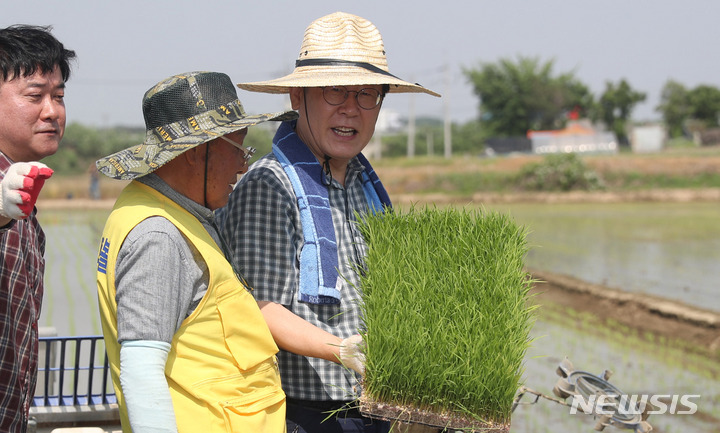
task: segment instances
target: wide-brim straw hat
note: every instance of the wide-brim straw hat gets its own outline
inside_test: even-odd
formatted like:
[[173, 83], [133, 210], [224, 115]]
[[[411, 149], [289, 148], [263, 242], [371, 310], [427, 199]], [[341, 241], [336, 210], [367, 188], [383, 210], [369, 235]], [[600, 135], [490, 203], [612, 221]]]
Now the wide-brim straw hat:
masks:
[[239, 88], [250, 91], [269, 93], [289, 93], [291, 88], [308, 87], [371, 85], [389, 85], [389, 92], [402, 93], [425, 93], [439, 97], [439, 94], [418, 84], [405, 81], [391, 74], [389, 70], [382, 38], [377, 28], [368, 20], [348, 13], [336, 12], [313, 21], [306, 29], [300, 52], [293, 72], [281, 78], [266, 81], [242, 83], [236, 84]]
[[146, 128], [146, 137], [143, 143], [118, 152], [98, 160], [95, 165], [101, 173], [111, 178], [122, 180], [130, 180], [151, 173], [184, 152], [201, 144], [230, 133], [267, 121], [281, 121], [297, 119], [297, 112], [291, 111], [251, 115], [247, 115], [237, 95], [237, 91], [231, 79], [226, 74], [215, 72], [197, 71], [175, 75], [161, 81], [145, 93], [142, 104]]

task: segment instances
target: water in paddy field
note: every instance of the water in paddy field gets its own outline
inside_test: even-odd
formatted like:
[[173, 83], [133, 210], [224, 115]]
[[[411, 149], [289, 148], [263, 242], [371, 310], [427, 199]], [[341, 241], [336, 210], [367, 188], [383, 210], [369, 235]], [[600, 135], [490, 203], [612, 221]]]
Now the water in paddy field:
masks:
[[75, 336], [98, 335], [102, 333], [98, 310], [96, 276], [97, 254], [103, 227], [110, 210], [62, 210], [44, 211], [40, 210], [38, 217], [47, 236], [46, 251], [45, 291], [40, 321], [40, 327], [55, 327], [58, 336]]
[[[526, 261], [530, 268], [570, 275], [579, 279], [628, 291], [658, 295], [718, 311], [720, 307], [718, 284], [720, 280], [720, 206], [714, 203], [639, 203], [635, 204], [524, 204], [485, 206], [490, 210], [508, 212], [518, 223], [528, 227], [531, 249]], [[625, 393], [699, 394], [697, 415], [652, 415], [649, 420], [657, 432], [720, 432], [720, 381], [717, 368], [704, 370], [701, 362], [691, 362], [669, 349], [653, 350], [621, 335], [590, 335], [575, 327], [547, 321], [538, 321], [531, 332], [535, 340], [526, 358], [524, 380], [529, 388], [550, 395], [557, 378], [555, 370], [559, 361], [568, 356], [577, 368], [599, 374], [606, 368], [615, 372], [610, 381]], [[46, 266], [46, 288], [40, 325], [56, 327], [59, 336], [101, 335], [95, 280], [97, 252], [103, 226], [110, 210], [44, 210], [40, 207], [39, 218], [47, 235]], [[569, 408], [541, 399], [537, 404], [519, 406], [513, 414], [511, 432], [592, 432], [595, 421], [590, 416], [569, 414]], [[605, 431], [621, 431], [609, 426]]]
[[531, 249], [525, 262], [530, 268], [568, 275], [590, 283], [599, 284], [630, 292], [651, 294], [681, 301], [693, 306], [720, 311], [720, 206], [716, 203], [623, 203], [593, 204], [526, 204], [488, 206], [489, 209], [510, 214], [516, 222], [528, 228]]

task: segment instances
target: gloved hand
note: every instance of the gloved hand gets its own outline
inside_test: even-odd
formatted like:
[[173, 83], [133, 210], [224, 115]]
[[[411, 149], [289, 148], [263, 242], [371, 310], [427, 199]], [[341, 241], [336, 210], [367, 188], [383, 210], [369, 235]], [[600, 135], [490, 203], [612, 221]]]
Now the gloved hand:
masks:
[[44, 184], [45, 180], [53, 174], [53, 170], [49, 168], [44, 164], [39, 162], [21, 162], [12, 164], [7, 171], [4, 177], [0, 182], [0, 215], [13, 219], [22, 219], [28, 217], [34, 208], [38, 196]]
[[357, 334], [344, 339], [341, 343], [340, 348], [340, 360], [342, 364], [352, 369], [358, 373], [364, 376], [365, 360], [365, 355], [363, 351], [365, 344], [361, 335]]

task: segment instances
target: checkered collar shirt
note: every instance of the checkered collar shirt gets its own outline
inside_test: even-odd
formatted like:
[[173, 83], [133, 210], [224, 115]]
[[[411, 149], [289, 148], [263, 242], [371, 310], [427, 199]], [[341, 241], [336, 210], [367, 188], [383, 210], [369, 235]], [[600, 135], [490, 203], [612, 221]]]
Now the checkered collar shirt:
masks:
[[[228, 241], [237, 265], [253, 288], [256, 299], [281, 304], [300, 317], [332, 334], [344, 338], [357, 333], [360, 329], [359, 296], [355, 288], [360, 286], [353, 266], [361, 261], [366, 252], [365, 242], [355, 225], [355, 213], [366, 214], [368, 207], [362, 187], [362, 166], [357, 159], [351, 160], [347, 170], [345, 186], [334, 180], [328, 186], [331, 211], [338, 248], [338, 264], [340, 268], [341, 304], [317, 305], [298, 302], [299, 260], [303, 237], [299, 211], [291, 183], [274, 155], [270, 153], [262, 158], [244, 175], [232, 194], [229, 204], [218, 213], [222, 233]], [[358, 387], [357, 378], [353, 372], [335, 363], [321, 359], [304, 357], [281, 350], [278, 356], [283, 386], [288, 397], [306, 400], [351, 400], [357, 397]]]
[[[26, 432], [29, 410], [35, 389], [37, 372], [38, 332], [38, 320], [40, 313], [44, 288], [43, 279], [45, 264], [44, 257], [46, 238], [34, 211], [28, 218], [11, 222], [8, 226], [0, 228], [0, 378], [0, 432]], [[0, 180], [4, 177], [12, 161], [0, 152]]]

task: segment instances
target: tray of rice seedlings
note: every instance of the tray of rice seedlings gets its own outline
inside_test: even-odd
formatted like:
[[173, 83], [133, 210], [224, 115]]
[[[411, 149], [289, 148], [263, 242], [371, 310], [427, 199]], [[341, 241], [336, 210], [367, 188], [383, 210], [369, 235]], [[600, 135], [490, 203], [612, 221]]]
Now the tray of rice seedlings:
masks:
[[368, 249], [360, 279], [362, 290], [361, 307], [363, 316], [366, 365], [359, 404], [361, 412], [371, 417], [422, 426], [433, 426], [470, 432], [509, 432], [513, 399], [521, 384], [524, 356], [530, 343], [529, 333], [533, 323], [533, 309], [528, 298], [533, 281], [525, 270], [524, 261], [528, 249], [525, 228], [519, 226], [507, 215], [479, 210], [425, 207], [368, 216], [358, 224], [367, 242]]

